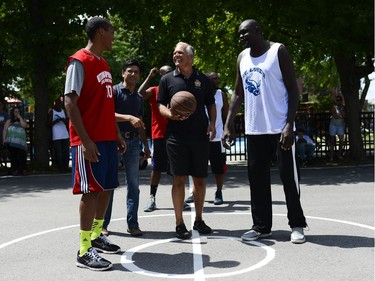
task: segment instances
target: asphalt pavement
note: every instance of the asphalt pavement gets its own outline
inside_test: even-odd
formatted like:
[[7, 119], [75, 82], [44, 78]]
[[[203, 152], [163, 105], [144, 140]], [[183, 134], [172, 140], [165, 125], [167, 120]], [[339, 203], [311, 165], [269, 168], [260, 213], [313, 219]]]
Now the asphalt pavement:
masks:
[[[207, 179], [207, 192], [205, 206], [204, 220], [214, 231], [209, 235], [200, 235], [194, 230], [192, 239], [181, 241], [174, 237], [175, 221], [171, 198], [171, 177], [163, 175], [157, 194], [157, 210], [148, 214], [143, 211], [149, 196], [149, 184], [150, 166], [140, 172], [140, 196], [139, 223], [144, 233], [143, 237], [131, 237], [126, 231], [126, 193], [123, 171], [119, 171], [121, 186], [115, 193], [112, 220], [109, 226], [111, 240], [122, 247], [121, 254], [102, 254], [115, 265], [110, 271], [96, 272], [75, 267], [75, 261], [79, 243], [78, 210], [79, 197], [71, 194], [71, 174], [44, 174], [14, 177], [0, 176], [0, 281], [17, 280], [39, 281], [44, 280], [70, 280], [74, 281], [97, 280], [206, 280], [240, 281], [245, 280], [324, 280], [374, 281], [374, 165], [342, 167], [303, 168], [301, 182], [301, 201], [310, 230], [305, 232], [307, 242], [299, 245], [290, 243], [290, 230], [287, 223], [285, 199], [277, 170], [272, 169], [273, 219], [273, 234], [270, 238], [244, 243], [238, 238], [251, 227], [250, 196], [245, 162], [229, 162], [223, 192], [224, 204], [219, 206], [213, 205], [215, 186], [212, 174]], [[190, 230], [194, 219], [194, 203], [192, 209], [184, 212], [185, 223]], [[187, 197], [190, 187], [188, 181], [185, 192]]]

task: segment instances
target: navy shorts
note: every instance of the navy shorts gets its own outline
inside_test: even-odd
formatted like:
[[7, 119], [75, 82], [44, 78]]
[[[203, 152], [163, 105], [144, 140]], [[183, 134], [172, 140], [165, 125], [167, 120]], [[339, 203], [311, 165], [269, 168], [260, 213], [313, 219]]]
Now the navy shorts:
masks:
[[215, 174], [222, 174], [226, 173], [226, 154], [227, 153], [223, 152], [223, 148], [221, 142], [222, 141], [217, 141], [213, 142], [209, 142], [209, 159], [212, 173]]
[[166, 140], [165, 138], [161, 138], [159, 139], [155, 139], [152, 141], [153, 145], [152, 166], [152, 170], [156, 171], [165, 172], [167, 171], [168, 165], [168, 159], [166, 149]]
[[82, 145], [71, 147], [72, 155], [72, 170], [73, 190], [73, 194], [83, 194], [93, 192], [100, 192], [117, 188], [119, 184], [118, 179], [118, 162], [117, 141], [106, 141], [95, 143], [100, 153], [99, 157], [99, 162], [95, 163], [90, 162], [83, 157]]
[[177, 139], [170, 136], [167, 140], [167, 145], [166, 145], [170, 169], [170, 173], [174, 176], [185, 176], [189, 175], [200, 178], [204, 178], [207, 177], [208, 162], [209, 146], [209, 142], [208, 138], [203, 140], [189, 139], [190, 140], [182, 139]]

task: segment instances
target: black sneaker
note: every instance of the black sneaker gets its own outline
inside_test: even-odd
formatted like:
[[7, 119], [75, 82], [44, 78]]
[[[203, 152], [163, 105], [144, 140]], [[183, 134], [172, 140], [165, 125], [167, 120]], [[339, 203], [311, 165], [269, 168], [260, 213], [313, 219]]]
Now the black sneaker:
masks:
[[188, 203], [184, 202], [183, 211], [191, 210], [191, 207]]
[[185, 224], [183, 223], [177, 226], [176, 227], [176, 236], [177, 238], [185, 240], [185, 239], [189, 239], [191, 236], [191, 232], [187, 230]]
[[199, 221], [195, 221], [194, 224], [193, 229], [198, 231], [201, 234], [209, 234], [213, 231], [212, 230], [209, 226], [207, 226], [203, 220]]
[[100, 236], [95, 239], [91, 241], [92, 245], [93, 248], [100, 252], [111, 254], [117, 253], [121, 250], [119, 246], [116, 245], [111, 243], [111, 242], [107, 237], [107, 236], [101, 234]]
[[112, 263], [109, 261], [99, 256], [96, 250], [92, 247], [90, 247], [86, 253], [83, 256], [79, 256], [79, 252], [78, 250], [77, 257], [76, 266], [82, 268], [87, 268], [94, 271], [104, 271], [109, 269], [112, 267]]
[[223, 204], [223, 202], [222, 191], [216, 191], [215, 194], [214, 205], [219, 205]]

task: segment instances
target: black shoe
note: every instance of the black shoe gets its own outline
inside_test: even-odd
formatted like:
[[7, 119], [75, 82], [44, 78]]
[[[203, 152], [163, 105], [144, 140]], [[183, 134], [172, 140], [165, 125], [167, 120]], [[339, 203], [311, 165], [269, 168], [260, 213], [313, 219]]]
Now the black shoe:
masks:
[[207, 226], [203, 220], [199, 221], [195, 221], [194, 224], [193, 229], [198, 231], [201, 234], [209, 234], [213, 231], [212, 230], [209, 226]]
[[92, 245], [92, 247], [98, 251], [105, 253], [112, 254], [120, 252], [120, 247], [114, 244], [112, 244], [110, 240], [105, 235], [101, 235], [95, 239], [91, 241]]
[[216, 191], [215, 194], [214, 205], [219, 205], [223, 204], [222, 191]]
[[138, 237], [143, 235], [143, 233], [140, 229], [139, 227], [129, 227], [127, 230], [128, 233], [130, 233], [130, 235], [134, 237]]
[[189, 204], [185, 202], [184, 201], [183, 211], [191, 210], [191, 208]]
[[79, 252], [78, 250], [77, 257], [76, 266], [82, 268], [87, 268], [91, 270], [98, 271], [102, 271], [110, 269], [112, 267], [112, 263], [109, 261], [99, 256], [96, 250], [92, 247], [88, 249], [88, 251], [83, 256], [79, 256]]
[[183, 223], [177, 226], [176, 227], [176, 236], [177, 238], [185, 240], [185, 239], [189, 239], [191, 236], [191, 232], [187, 230], [185, 224]]

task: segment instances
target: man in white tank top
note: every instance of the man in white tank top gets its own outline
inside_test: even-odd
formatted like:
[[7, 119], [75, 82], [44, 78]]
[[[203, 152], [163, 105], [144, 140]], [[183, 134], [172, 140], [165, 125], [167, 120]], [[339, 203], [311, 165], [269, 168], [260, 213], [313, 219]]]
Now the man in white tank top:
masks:
[[230, 105], [222, 139], [224, 146], [229, 149], [235, 143], [236, 137], [234, 127], [234, 120], [242, 102], [244, 102], [245, 114], [245, 133], [247, 137], [248, 165], [248, 173], [251, 195], [251, 207], [253, 222], [252, 229], [241, 236], [243, 240], [250, 241], [271, 236], [272, 220], [272, 206], [270, 176], [271, 163], [276, 155], [285, 193], [289, 224], [291, 228], [291, 243], [305, 243], [304, 230], [307, 225], [300, 202], [299, 176], [296, 163], [294, 141], [294, 123], [298, 101], [298, 91], [292, 58], [283, 44], [266, 41], [263, 37], [260, 27], [256, 20], [251, 19], [243, 21], [239, 27], [239, 37], [245, 48], [237, 58], [237, 75], [235, 88]]

